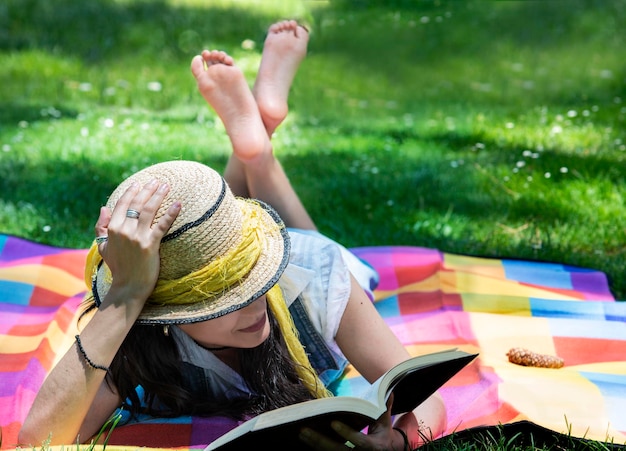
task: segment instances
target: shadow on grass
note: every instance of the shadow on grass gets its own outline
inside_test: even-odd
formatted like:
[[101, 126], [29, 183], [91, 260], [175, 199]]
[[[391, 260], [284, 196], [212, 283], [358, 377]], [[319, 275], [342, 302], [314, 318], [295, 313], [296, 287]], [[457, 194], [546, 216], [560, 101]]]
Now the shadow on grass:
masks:
[[471, 428], [434, 441], [419, 449], [426, 451], [453, 450], [520, 450], [559, 450], [582, 451], [616, 451], [626, 449], [626, 445], [609, 442], [601, 442], [558, 433], [528, 421], [520, 421], [512, 423], [494, 426], [487, 426]]
[[[13, 234], [44, 243], [65, 247], [87, 247], [93, 238], [93, 228], [98, 217], [100, 207], [106, 203], [107, 198], [124, 177], [135, 171], [137, 162], [132, 160], [109, 162], [89, 160], [85, 159], [69, 161], [60, 159], [46, 159], [44, 163], [35, 163], [25, 160], [0, 160], [0, 203], [4, 201], [21, 208], [27, 206], [37, 211], [42, 222], [38, 224], [31, 224], [32, 230], [2, 230]], [[203, 161], [212, 167], [219, 168], [225, 166], [226, 158]], [[161, 161], [156, 156], [144, 166]], [[42, 230], [42, 225], [49, 225], [49, 230]]]
[[[354, 167], [355, 152], [332, 152], [333, 165], [316, 149], [283, 159], [320, 226], [348, 245], [402, 243], [431, 246], [450, 251], [463, 247], [468, 252], [504, 251], [500, 256], [556, 259], [561, 251], [556, 247], [541, 255], [528, 248], [528, 238], [516, 247], [500, 248], [498, 242], [471, 242], [465, 236], [443, 236], [440, 227], [453, 213], [468, 221], [489, 220], [492, 211], [500, 210], [509, 221], [531, 221], [535, 230], [550, 229], [550, 224], [576, 215], [575, 205], [539, 199], [531, 191], [518, 199], [467, 162], [489, 167], [513, 165], [523, 149], [502, 145], [475, 134], [451, 133], [420, 136], [411, 127], [373, 131], [369, 127], [340, 127], [340, 134], [378, 141], [360, 153], [368, 161]], [[624, 38], [617, 32], [626, 17], [626, 4], [618, 0], [562, 0], [551, 2], [436, 2], [347, 0], [331, 2], [316, 12], [315, 38], [311, 40], [311, 53], [331, 57], [338, 55], [349, 62], [346, 72], [337, 73], [348, 80], [353, 69], [363, 79], [380, 74], [393, 81], [411, 98], [416, 67], [452, 62], [446, 69], [473, 64], [492, 69], [504, 80], [513, 75], [498, 69], [499, 45], [510, 44], [509, 64], [516, 61], [517, 51], [545, 53], [549, 50], [567, 48], [574, 55], [577, 48], [597, 41], [598, 52], [611, 52]], [[124, 2], [110, 0], [6, 0], [0, 6], [0, 50], [11, 52], [39, 49], [76, 58], [94, 66], [117, 59], [156, 61], [164, 67], [188, 64], [189, 57], [207, 42], [239, 48], [244, 38], [263, 38], [268, 24], [275, 20], [254, 9], [176, 6], [161, 0]], [[41, 164], [3, 159], [0, 165], [0, 190], [15, 203], [35, 203], [54, 226], [49, 233], [34, 232], [33, 238], [73, 246], [85, 244], [73, 231], [79, 229], [90, 239], [98, 207], [134, 162], [96, 165], [87, 160], [69, 163], [60, 159]], [[562, 155], [548, 148], [531, 166], [539, 175], [565, 166], [577, 169], [583, 178], [605, 178], [615, 184], [624, 184], [623, 162], [614, 155]], [[612, 79], [587, 86], [584, 72], [576, 89], [562, 97], [567, 88], [512, 98], [510, 109], [520, 109], [516, 102], [553, 102], [560, 107], [584, 96], [587, 101], [610, 101], [625, 90], [623, 74], [615, 72]], [[47, 106], [15, 103], [0, 105], [0, 122], [16, 128], [18, 120], [49, 121], [56, 114]], [[393, 147], [403, 149], [400, 157], [392, 158], [378, 146], [383, 137], [392, 139]], [[308, 100], [316, 100], [324, 110], [332, 110], [315, 84]], [[481, 105], [492, 110], [511, 98], [498, 99], [498, 92]], [[450, 170], [450, 157], [466, 159], [466, 164], [455, 172]], [[428, 224], [420, 214], [433, 212], [442, 219], [439, 224]], [[53, 108], [64, 116], [75, 117], [77, 112], [57, 104]], [[489, 151], [471, 154], [470, 146], [481, 141]], [[479, 92], [459, 101], [482, 100]], [[566, 71], [582, 72], [565, 60]], [[449, 106], [444, 99], [435, 107], [443, 111]], [[331, 200], [341, 196], [342, 212]], [[456, 178], [454, 193], [449, 190], [449, 179]], [[578, 265], [586, 266], [584, 256], [576, 256]], [[351, 219], [339, 224], [337, 213]], [[407, 113], [419, 102], [407, 103]], [[350, 242], [357, 235], [363, 242]], [[434, 152], [445, 151], [445, 158]], [[223, 166], [222, 160], [211, 164]]]
[[174, 6], [162, 0], [123, 2], [108, 0], [77, 1], [73, 0], [6, 0], [1, 7], [5, 14], [0, 14], [0, 49], [13, 51], [40, 49], [76, 57], [90, 64], [134, 54], [151, 54], [186, 61], [208, 42], [219, 42], [226, 46], [240, 46], [242, 40], [250, 37], [250, 33], [262, 40], [269, 24], [277, 18], [263, 16], [257, 8], [221, 7], [208, 4], [196, 8], [185, 6]]
[[[387, 50], [402, 45], [404, 57], [420, 62], [428, 63], [462, 55], [470, 55], [483, 60], [490, 59], [493, 53], [490, 49], [499, 47], [504, 40], [520, 50], [528, 48], [541, 52], [566, 45], [576, 48], [579, 43], [588, 41], [591, 33], [602, 33], [619, 43], [619, 31], [626, 18], [626, 5], [619, 0], [577, 0], [488, 2], [470, 1], [415, 2], [410, 0], [385, 2], [376, 0], [339, 0], [331, 3], [331, 9], [317, 9], [317, 22], [323, 23], [329, 14], [338, 17], [345, 16], [346, 25], [323, 28], [324, 34], [313, 44], [326, 52], [340, 52], [363, 61], [369, 61], [372, 70], [383, 69], [393, 72], [394, 66], [386, 59], [397, 55]], [[599, 15], [608, 19], [602, 29], [597, 29], [592, 20]], [[350, 35], [350, 42], [345, 42], [348, 28]], [[389, 20], [389, 14], [393, 14], [393, 20]], [[362, 22], [350, 22], [351, 18]], [[588, 21], [580, 19], [588, 16]], [[356, 9], [360, 14], [353, 14]]]
[[626, 25], [626, 3], [616, 0], [508, 1], [504, 2], [460, 1], [431, 2], [347, 0], [330, 3], [336, 7], [316, 11], [316, 21], [321, 29], [312, 42], [312, 51], [346, 61], [346, 78], [354, 66], [355, 73], [370, 73], [391, 81], [392, 85], [406, 87], [407, 97], [420, 99], [420, 94], [437, 98], [443, 103], [447, 97], [453, 97], [455, 102], [466, 101], [475, 105], [510, 107], [514, 111], [524, 105], [571, 105], [612, 103], [616, 96], [623, 98], [626, 91], [623, 78], [626, 74], [624, 62], [614, 58], [626, 43], [621, 31]]
[[79, 112], [75, 109], [62, 106], [39, 105], [18, 103], [12, 102], [6, 103], [0, 102], [0, 125], [5, 125], [9, 127], [13, 127], [18, 126], [21, 121], [32, 123], [40, 121], [47, 121], [57, 119], [61, 117], [74, 119], [78, 116]]
[[[348, 139], [352, 143], [365, 142], [364, 146], [345, 152], [332, 148], [322, 155], [311, 154], [284, 158], [283, 164], [321, 230], [349, 247], [394, 244], [430, 247], [449, 252], [488, 257], [513, 258], [562, 263], [565, 254], [569, 265], [598, 269], [608, 274], [617, 298], [622, 299], [626, 286], [619, 276], [619, 266], [626, 263], [625, 232], [620, 229], [621, 219], [595, 216], [593, 206], [579, 204], [586, 201], [575, 197], [575, 189], [566, 184], [579, 184], [584, 193], [584, 186], [617, 186], [618, 192], [626, 183], [625, 174], [619, 169], [623, 163], [614, 155], [564, 155], [556, 149], [545, 149], [539, 158], [528, 163], [517, 176], [523, 179], [533, 175], [539, 188], [510, 188], [495, 171], [503, 166], [514, 169], [524, 149], [498, 144], [478, 135], [444, 134], [417, 138], [406, 131], [389, 151], [383, 150], [384, 139], [390, 137], [386, 131], [342, 129], [336, 133], [344, 138], [352, 132], [360, 139]], [[482, 142], [486, 148], [478, 153], [469, 149], [477, 142]], [[570, 242], [570, 235], [585, 235], [583, 240]], [[463, 165], [451, 167], [453, 160], [465, 160]], [[570, 173], [562, 174], [558, 171], [563, 166], [570, 168]], [[549, 179], [543, 177], [547, 171], [555, 175]], [[593, 227], [598, 221], [606, 225], [599, 228]], [[607, 258], [598, 260], [598, 251]]]
[[[381, 152], [379, 146], [360, 150], [357, 160], [354, 152], [331, 151], [327, 157], [311, 152], [280, 157], [304, 203], [322, 231], [349, 247], [397, 244], [429, 247], [448, 252], [500, 258], [518, 258], [562, 263], [563, 244], [552, 240], [552, 233], [559, 235], [558, 223], [577, 224], [580, 220], [576, 205], [539, 197], [541, 192], [528, 192], [516, 199], [500, 189], [494, 189], [492, 182], [470, 164], [451, 170], [447, 155], [463, 152], [460, 137], [455, 136], [454, 147], [462, 150], [451, 152], [443, 143], [452, 137], [436, 136], [430, 141], [423, 141], [418, 145], [434, 148], [427, 152], [417, 147], [412, 151], [410, 139], [403, 141], [405, 149], [395, 153]], [[0, 200], [16, 206], [17, 211], [27, 205], [36, 211], [37, 224], [15, 224], [15, 229], [3, 231], [47, 243], [70, 247], [86, 247], [93, 237], [93, 229], [100, 207], [123, 177], [140, 167], [160, 161], [160, 156], [138, 155], [123, 161], [96, 161], [86, 158], [70, 161], [58, 158], [36, 163], [24, 159], [10, 160], [5, 158], [0, 163]], [[619, 266], [625, 264], [624, 249], [614, 248], [614, 257], [603, 259], [598, 267], [598, 258], [586, 249], [568, 249], [568, 265], [596, 268], [610, 275], [619, 275]], [[600, 177], [611, 172], [616, 163], [608, 159], [574, 157], [567, 162], [572, 168], [574, 159], [586, 170], [585, 177]], [[527, 224], [517, 232], [515, 240], [498, 236], [496, 224], [505, 217], [508, 224]], [[507, 161], [517, 149], [499, 149], [486, 153], [486, 167], [501, 159]], [[558, 155], [547, 153], [540, 159], [541, 171], [560, 164]], [[225, 166], [226, 157], [201, 157], [202, 161], [218, 170]], [[487, 223], [495, 230], [465, 236], [460, 231]], [[612, 284], [619, 296], [626, 291], [623, 281], [615, 279]], [[179, 158], [198, 159], [191, 148]], [[588, 240], [588, 246], [599, 246], [601, 242], [597, 238]], [[478, 138], [467, 136], [465, 140], [468, 144]], [[624, 184], [623, 175], [613, 181]], [[32, 228], [21, 232], [19, 226]], [[441, 151], [446, 155], [432, 156]], [[41, 228], [49, 224], [49, 231]]]
[[[371, 71], [393, 71], [393, 65], [382, 64], [389, 58], [405, 57], [417, 61], [440, 60], [466, 54], [485, 60], [492, 54], [490, 48], [498, 46], [501, 40], [509, 40], [519, 48], [545, 49], [554, 46], [568, 45], [573, 48], [589, 39], [588, 31], [595, 33], [617, 34], [626, 17], [626, 5], [619, 0], [559, 0], [547, 2], [512, 1], [508, 2], [453, 1], [433, 2], [361, 0], [339, 0], [313, 10], [314, 19], [319, 25], [318, 34], [310, 45], [313, 51], [328, 53], [341, 52], [345, 57], [368, 63]], [[5, 0], [0, 17], [0, 49], [17, 51], [36, 48], [74, 56], [92, 63], [125, 55], [146, 54], [163, 55], [186, 60], [207, 41], [238, 47], [251, 33], [262, 41], [270, 23], [280, 18], [264, 15], [258, 8], [202, 5], [202, 7], [176, 6], [162, 0], [119, 2], [112, 0], [92, 0], [85, 2], [70, 0]], [[398, 14], [414, 25], [406, 27], [395, 26], [387, 17], [381, 17], [386, 13]], [[322, 27], [327, 15], [332, 15], [334, 20], [345, 18], [349, 30], [342, 26]], [[611, 20], [598, 27], [592, 23], [599, 11]], [[582, 29], [581, 17], [589, 17], [589, 30]], [[428, 16], [431, 27], [415, 27]], [[403, 47], [401, 52], [389, 52], [390, 48]], [[350, 23], [353, 16], [364, 22]]]

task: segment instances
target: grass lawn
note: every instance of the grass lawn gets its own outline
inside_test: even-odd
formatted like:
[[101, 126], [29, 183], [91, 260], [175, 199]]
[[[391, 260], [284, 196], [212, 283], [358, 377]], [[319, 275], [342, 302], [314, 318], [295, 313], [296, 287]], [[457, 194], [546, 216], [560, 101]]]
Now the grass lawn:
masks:
[[198, 95], [188, 68], [191, 57], [204, 47], [228, 50], [253, 81], [267, 25], [279, 18], [297, 17], [308, 22], [312, 31], [309, 54], [296, 79], [290, 101], [291, 115], [275, 137], [275, 149], [321, 231], [349, 246], [400, 244], [431, 247], [462, 254], [542, 260], [595, 268], [608, 273], [615, 296], [626, 300], [626, 283], [622, 275], [626, 262], [626, 63], [624, 59], [626, 4], [620, 0], [486, 1], [311, 1], [89, 0], [5, 0], [0, 7], [0, 231], [62, 246], [88, 247], [100, 204], [123, 177], [148, 164], [168, 159], [198, 159], [221, 170], [229, 153], [229, 144], [219, 122]]
[[[621, 0], [487, 1], [365, 0], [212, 0], [4, 0], [0, 5], [0, 231], [59, 246], [88, 247], [100, 206], [122, 178], [147, 165], [169, 159], [197, 159], [222, 170], [231, 148], [219, 121], [197, 93], [188, 63], [202, 48], [223, 49], [231, 53], [253, 82], [267, 26], [279, 18], [296, 17], [306, 22], [312, 31], [309, 52], [293, 85], [289, 117], [275, 137], [275, 150], [321, 231], [348, 246], [403, 245], [432, 247], [448, 252], [491, 257], [530, 259], [594, 268], [606, 272], [616, 298], [626, 300], [626, 68], [626, 3]], [[521, 449], [496, 437], [496, 449]]]

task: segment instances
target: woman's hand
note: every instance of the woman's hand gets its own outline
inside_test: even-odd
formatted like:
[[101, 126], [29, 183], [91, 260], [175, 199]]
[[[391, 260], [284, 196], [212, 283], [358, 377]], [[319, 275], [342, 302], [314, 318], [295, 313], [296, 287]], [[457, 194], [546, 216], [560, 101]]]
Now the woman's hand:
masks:
[[[172, 225], [180, 210], [180, 203], [175, 202], [156, 223], [152, 223], [169, 190], [168, 186], [154, 181], [142, 187], [133, 184], [123, 195], [112, 212], [106, 207], [102, 208], [95, 228], [96, 236], [108, 238], [97, 240], [99, 251], [113, 275], [113, 283], [102, 304], [93, 317], [80, 332], [80, 339], [85, 348], [81, 353], [76, 344], [68, 350], [47, 376], [36, 397], [20, 431], [19, 442], [29, 446], [48, 440], [52, 446], [75, 442], [95, 434], [121, 401], [114, 389], [103, 381], [107, 372], [91, 369], [86, 361], [87, 355], [100, 366], [108, 367], [155, 285], [158, 277], [160, 264], [159, 255], [160, 241]], [[136, 218], [132, 210], [140, 213]]]
[[[404, 436], [398, 431], [393, 428], [390, 410], [393, 400], [393, 394], [387, 402], [387, 410], [376, 422], [369, 426], [367, 434], [357, 431], [338, 421], [332, 421], [331, 426], [344, 440], [340, 442], [320, 434], [311, 429], [306, 428], [301, 431], [300, 439], [314, 449], [321, 451], [345, 451], [348, 449], [378, 451], [387, 450], [405, 451], [406, 447]], [[348, 441], [352, 446], [346, 445]]]
[[101, 208], [100, 215], [95, 227], [96, 236], [101, 237], [106, 236], [107, 240], [98, 244], [99, 250], [113, 277], [111, 289], [123, 293], [127, 301], [136, 301], [143, 304], [155, 287], [160, 267], [159, 250], [161, 240], [171, 226], [180, 211], [181, 206], [179, 202], [174, 202], [163, 216], [153, 225], [154, 217], [169, 191], [169, 186], [153, 180], [142, 187], [136, 183], [130, 186], [118, 201], [112, 213], [106, 206]]

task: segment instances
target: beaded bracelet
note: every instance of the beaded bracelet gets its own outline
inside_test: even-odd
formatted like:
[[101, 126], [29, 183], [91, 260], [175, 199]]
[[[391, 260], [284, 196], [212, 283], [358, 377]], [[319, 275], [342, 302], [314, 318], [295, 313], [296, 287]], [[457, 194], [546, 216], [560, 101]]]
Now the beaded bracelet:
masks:
[[92, 368], [102, 370], [106, 372], [110, 371], [108, 367], [96, 364], [89, 358], [85, 350], [82, 345], [79, 335], [75, 335], [75, 339], [79, 350], [87, 364]]
[[411, 451], [411, 448], [409, 440], [407, 435], [406, 432], [401, 429], [397, 427], [393, 427], [393, 429], [397, 431], [402, 435], [404, 442], [404, 451]]

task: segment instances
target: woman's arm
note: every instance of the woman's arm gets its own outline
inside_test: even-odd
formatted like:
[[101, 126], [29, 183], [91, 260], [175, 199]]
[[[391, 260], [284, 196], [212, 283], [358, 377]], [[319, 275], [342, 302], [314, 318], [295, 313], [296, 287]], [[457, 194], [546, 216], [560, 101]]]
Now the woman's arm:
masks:
[[[393, 366], [409, 358], [410, 354], [385, 322], [353, 277], [350, 298], [339, 326], [336, 339], [344, 354], [359, 373], [370, 382], [374, 381]], [[424, 437], [428, 439], [438, 437], [446, 428], [446, 410], [440, 395], [435, 393], [413, 411], [397, 417], [394, 426], [403, 429], [414, 447], [424, 442]], [[389, 417], [385, 414], [377, 424], [370, 428], [370, 434], [393, 434], [392, 439], [397, 442], [397, 431], [390, 430]]]
[[408, 359], [410, 355], [394, 333], [385, 322], [356, 280], [351, 276], [351, 288], [350, 297], [338, 328], [336, 340], [343, 353], [357, 371], [371, 383], [377, 379], [389, 369], [399, 363]]
[[[66, 353], [45, 379], [24, 422], [18, 438], [21, 444], [38, 447], [45, 440], [50, 439], [50, 444], [69, 444], [90, 439], [106, 421], [121, 400], [104, 382], [106, 370], [92, 367], [89, 363], [105, 368], [109, 366], [127, 334], [141, 311], [156, 282], [159, 271], [159, 251], [160, 241], [180, 211], [180, 204], [175, 202], [154, 226], [152, 221], [170, 187], [154, 181], [142, 187], [134, 185], [119, 199], [113, 213], [103, 206], [95, 228], [97, 236], [108, 236], [108, 241], [99, 245], [99, 251], [113, 274], [113, 283], [101, 305], [80, 334], [80, 347], [77, 341]], [[125, 217], [129, 208], [142, 212], [138, 219]]]
[[[20, 444], [24, 446], [41, 446], [42, 442], [49, 439], [51, 445], [62, 444], [71, 444], [77, 441], [84, 442], [90, 439], [106, 421], [116, 407], [120, 404], [119, 397], [109, 390], [104, 381], [105, 371], [92, 368], [87, 364], [75, 342], [46, 378], [24, 422], [18, 438]], [[120, 345], [125, 333], [118, 325], [123, 324], [124, 315], [122, 311], [101, 315], [97, 313], [81, 333], [80, 338], [83, 348], [91, 360], [98, 365], [108, 366]]]

